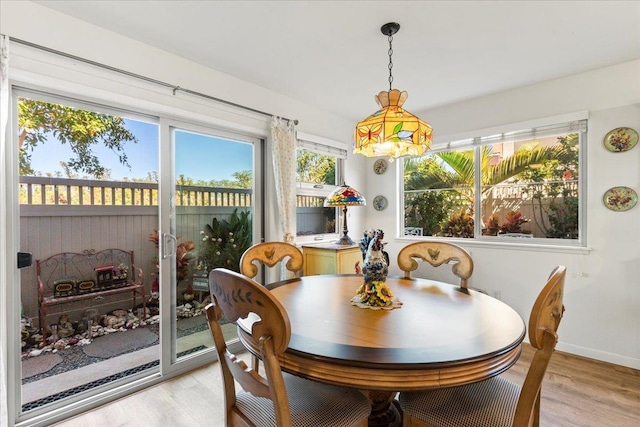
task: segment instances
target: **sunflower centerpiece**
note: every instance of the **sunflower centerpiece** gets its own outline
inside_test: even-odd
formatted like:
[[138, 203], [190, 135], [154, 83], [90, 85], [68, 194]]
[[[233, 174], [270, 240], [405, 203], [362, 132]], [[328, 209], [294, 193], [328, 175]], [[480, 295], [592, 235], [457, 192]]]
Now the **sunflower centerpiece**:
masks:
[[355, 305], [362, 308], [383, 309], [390, 309], [399, 307], [401, 303], [396, 299], [394, 299], [392, 291], [386, 284], [386, 280], [388, 273], [389, 256], [384, 250], [384, 244], [382, 241], [385, 233], [380, 229], [372, 229], [364, 231], [364, 236], [360, 243], [361, 250], [363, 254], [363, 262], [362, 273], [364, 277], [364, 282], [358, 289], [355, 296], [350, 301]]

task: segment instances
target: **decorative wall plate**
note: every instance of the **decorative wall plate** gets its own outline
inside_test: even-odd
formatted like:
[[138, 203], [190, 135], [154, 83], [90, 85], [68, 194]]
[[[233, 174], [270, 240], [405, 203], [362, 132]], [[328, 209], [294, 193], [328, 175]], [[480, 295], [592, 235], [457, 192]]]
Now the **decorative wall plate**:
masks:
[[628, 187], [622, 186], [617, 186], [606, 191], [603, 197], [603, 202], [608, 209], [615, 211], [626, 211], [632, 208], [637, 204], [638, 196], [634, 190]]
[[626, 127], [620, 127], [610, 131], [605, 137], [603, 142], [606, 149], [613, 152], [624, 152], [634, 148], [638, 141], [638, 133], [634, 129]]
[[374, 172], [378, 175], [384, 174], [386, 172], [387, 168], [387, 164], [386, 160], [382, 159], [379, 159], [374, 162], [373, 168]]
[[376, 210], [380, 211], [384, 210], [387, 206], [388, 202], [386, 198], [386, 197], [380, 195], [375, 197], [373, 201], [373, 205]]

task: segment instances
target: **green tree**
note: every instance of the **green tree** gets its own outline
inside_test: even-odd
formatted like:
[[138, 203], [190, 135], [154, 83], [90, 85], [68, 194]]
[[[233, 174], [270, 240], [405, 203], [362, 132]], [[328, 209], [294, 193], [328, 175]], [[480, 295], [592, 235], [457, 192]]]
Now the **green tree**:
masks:
[[336, 164], [335, 157], [318, 154], [306, 150], [302, 150], [298, 153], [297, 160], [297, 165], [296, 172], [298, 181], [303, 182], [336, 185]]
[[121, 164], [130, 167], [124, 148], [126, 142], [137, 143], [137, 139], [125, 126], [123, 118], [42, 101], [20, 98], [18, 104], [19, 111], [18, 122], [19, 129], [18, 133], [20, 160], [20, 175], [33, 175], [34, 171], [31, 166], [31, 152], [40, 144], [44, 144], [49, 136], [53, 136], [63, 144], [68, 144], [75, 156], [65, 162], [68, 176], [70, 171], [83, 172], [98, 178], [102, 178], [106, 171], [92, 150], [93, 146], [101, 144], [111, 149], [118, 157]]
[[[440, 152], [419, 160], [417, 165], [410, 166], [408, 172], [405, 168], [405, 189], [414, 190], [449, 188], [474, 188], [475, 176], [474, 150], [467, 150], [463, 151], [454, 151]], [[491, 147], [487, 145], [481, 148], [481, 181], [483, 193], [488, 192], [492, 187], [526, 171], [531, 171], [531, 166], [541, 165], [551, 160], [561, 160], [566, 153], [563, 146], [543, 147], [536, 147], [532, 145], [524, 147], [495, 165], [490, 165], [491, 155]]]
[[234, 172], [232, 175], [236, 180], [239, 188], [250, 189], [253, 185], [253, 176], [252, 172], [248, 170], [238, 172]]

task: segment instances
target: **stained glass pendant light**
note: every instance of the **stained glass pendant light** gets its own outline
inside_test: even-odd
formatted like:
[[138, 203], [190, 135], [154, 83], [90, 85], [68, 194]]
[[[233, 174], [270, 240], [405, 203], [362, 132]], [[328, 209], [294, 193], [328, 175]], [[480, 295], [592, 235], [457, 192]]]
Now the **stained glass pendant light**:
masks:
[[343, 207], [343, 236], [335, 243], [339, 245], [353, 245], [354, 243], [352, 239], [348, 236], [347, 219], [347, 206], [366, 206], [366, 199], [355, 189], [345, 184], [342, 186], [337, 188], [327, 196], [324, 202], [324, 207]]
[[402, 108], [403, 104], [409, 95], [406, 91], [400, 91], [392, 88], [393, 77], [392, 72], [393, 63], [392, 58], [393, 51], [392, 46], [393, 35], [397, 33], [400, 27], [399, 23], [387, 23], [381, 27], [381, 32], [388, 36], [389, 46], [389, 92], [382, 91], [374, 97], [381, 109], [357, 124], [354, 135], [355, 144], [354, 153], [360, 153], [367, 157], [389, 157], [391, 162], [396, 158], [406, 156], [417, 156], [421, 155], [430, 148], [432, 139], [432, 128], [429, 124]]

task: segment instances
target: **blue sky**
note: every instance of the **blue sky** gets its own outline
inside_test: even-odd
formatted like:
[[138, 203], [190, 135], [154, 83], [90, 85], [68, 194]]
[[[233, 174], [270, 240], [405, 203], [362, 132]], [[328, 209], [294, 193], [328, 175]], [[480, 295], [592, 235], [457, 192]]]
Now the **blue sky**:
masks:
[[181, 131], [176, 131], [176, 157], [175, 161], [176, 177], [183, 173], [185, 177], [208, 181], [212, 179], [218, 180], [225, 179], [234, 180], [232, 173], [248, 170], [253, 171], [253, 148], [251, 144]]
[[[176, 176], [182, 174], [195, 180], [233, 180], [232, 173], [253, 169], [253, 152], [251, 144], [226, 140], [205, 135], [180, 131], [176, 132]], [[158, 128], [155, 124], [126, 119], [126, 125], [137, 137], [138, 143], [126, 143], [125, 150], [131, 170], [119, 163], [117, 155], [104, 147], [95, 146], [94, 151], [100, 159], [103, 166], [111, 169], [111, 179], [118, 180], [125, 178], [146, 178], [149, 172], [159, 172]], [[44, 174], [63, 170], [59, 163], [71, 158], [71, 150], [67, 144], [62, 144], [51, 136], [44, 144], [40, 143], [31, 154], [32, 168]]]

